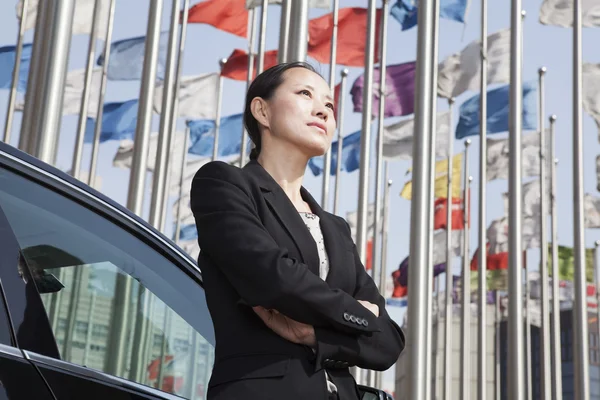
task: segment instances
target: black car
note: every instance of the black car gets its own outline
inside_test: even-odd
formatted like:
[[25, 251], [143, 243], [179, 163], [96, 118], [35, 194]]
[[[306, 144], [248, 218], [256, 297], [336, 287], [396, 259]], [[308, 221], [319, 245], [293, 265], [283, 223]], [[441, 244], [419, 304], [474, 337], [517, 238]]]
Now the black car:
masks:
[[[195, 261], [168, 239], [130, 211], [68, 175], [0, 141], [0, 399], [204, 399], [214, 360], [214, 331], [204, 296], [202, 277]], [[369, 388], [362, 388], [367, 399]]]

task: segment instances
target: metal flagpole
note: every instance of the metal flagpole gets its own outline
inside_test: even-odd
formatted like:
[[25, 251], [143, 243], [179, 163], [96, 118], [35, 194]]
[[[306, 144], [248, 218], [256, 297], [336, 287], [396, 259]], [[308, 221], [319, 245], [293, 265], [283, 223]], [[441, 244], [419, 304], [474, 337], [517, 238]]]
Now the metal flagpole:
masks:
[[258, 50], [257, 75], [258, 74], [262, 73], [264, 69], [264, 57], [266, 41], [267, 18], [268, 16], [268, 0], [262, 0], [261, 13], [260, 28]]
[[543, 381], [541, 382], [543, 398], [550, 397], [551, 378], [550, 353], [550, 325], [548, 283], [548, 267], [547, 222], [548, 217], [547, 180], [547, 156], [546, 133], [544, 126], [544, 116], [545, 112], [544, 101], [545, 92], [544, 87], [544, 76], [547, 68], [543, 67], [538, 70], [539, 76], [539, 102], [540, 162], [541, 216], [541, 266], [540, 270], [541, 280], [541, 295], [542, 329], [543, 339], [541, 347], [543, 360], [542, 365]]
[[287, 62], [288, 46], [290, 31], [291, 8], [290, 4], [292, 0], [282, 0], [281, 11], [280, 32], [278, 52], [278, 62], [281, 63]]
[[94, 66], [97, 40], [97, 35], [100, 16], [101, 4], [101, 0], [96, 0], [94, 4], [91, 33], [89, 37], [87, 61], [85, 72], [83, 92], [80, 105], [80, 109], [72, 163], [71, 173], [74, 178], [80, 179], [81, 159], [82, 157], [89, 103], [92, 80], [92, 75]]
[[104, 62], [102, 68], [99, 98], [97, 106], [96, 120], [93, 139], [88, 180], [88, 185], [94, 187], [96, 174], [97, 161], [99, 146], [99, 141], [102, 127], [103, 111], [107, 80], [108, 69], [110, 58], [110, 51], [113, 29], [116, 0], [111, 0], [110, 7], [109, 16], [104, 44], [103, 57]]
[[[222, 96], [223, 86], [223, 75], [219, 75], [219, 80], [217, 100], [216, 115], [215, 124], [214, 139], [213, 148], [212, 161], [218, 160], [218, 149], [220, 128], [221, 122], [220, 123], [221, 115]], [[219, 62], [221, 71], [227, 60], [227, 58], [222, 58]]]
[[293, 17], [290, 22], [290, 29], [288, 47], [287, 62], [305, 61], [306, 57], [308, 41], [308, 0], [294, 0], [290, 2], [291, 11], [290, 12]]
[[497, 289], [495, 292], [495, 400], [501, 400], [501, 383], [500, 354], [501, 349], [500, 332], [501, 317], [500, 308], [500, 294]]
[[177, 244], [179, 244], [181, 224], [181, 218], [183, 207], [183, 203], [182, 199], [183, 195], [183, 188], [185, 177], [185, 168], [187, 160], [188, 145], [189, 141], [190, 132], [190, 128], [186, 126], [182, 158], [181, 162], [180, 171], [179, 194], [177, 209], [177, 213], [176, 217], [174, 241]]
[[[252, 81], [254, 76], [254, 58], [255, 56], [254, 51], [256, 36], [256, 12], [254, 7], [249, 12], [250, 36], [248, 46], [248, 70], [247, 77], [246, 92], [247, 92]], [[243, 126], [241, 136], [241, 141], [239, 163], [240, 168], [244, 166], [246, 161], [245, 159], [247, 151], [247, 136], [245, 128]]]
[[[433, 44], [434, 4], [430, 2], [422, 2], [418, 13], [417, 52], [417, 69], [415, 82], [418, 89], [415, 100], [415, 130], [413, 148], [413, 186], [411, 206], [409, 281], [408, 323], [407, 348], [409, 363], [413, 370], [408, 382], [408, 399], [425, 399], [428, 385], [425, 381], [427, 364], [425, 355], [426, 347], [422, 340], [427, 331], [427, 296], [431, 296], [430, 290], [427, 286], [429, 269], [420, 267], [429, 264], [429, 199], [431, 187], [430, 161], [431, 129], [431, 97], [433, 93], [433, 59], [431, 50]], [[364, 89], [369, 95], [364, 98], [371, 100], [370, 87]], [[370, 7], [375, 5], [371, 0]], [[365, 160], [361, 157], [361, 163]]]
[[28, 0], [22, 0], [21, 17], [19, 24], [19, 29], [15, 53], [15, 63], [13, 67], [12, 80], [7, 109], [7, 114], [3, 142], [10, 144], [12, 129], [12, 125], [15, 111], [14, 107], [17, 93], [23, 44], [28, 11]]
[[337, 125], [338, 135], [336, 168], [334, 196], [334, 204], [333, 213], [337, 215], [339, 207], [339, 195], [341, 179], [341, 162], [342, 158], [341, 155], [343, 148], [343, 128], [344, 106], [344, 98], [346, 83], [349, 70], [344, 68], [341, 72], [340, 95], [337, 106], [338, 115], [337, 116]]
[[550, 125], [550, 137], [551, 179], [551, 197], [550, 195], [551, 219], [552, 263], [552, 291], [553, 295], [552, 302], [552, 323], [551, 327], [552, 331], [552, 345], [551, 349], [552, 353], [552, 371], [551, 388], [553, 400], [562, 400], [562, 365], [560, 314], [559, 283], [558, 250], [557, 235], [557, 208], [556, 185], [556, 166], [558, 161], [555, 157], [555, 129], [556, 115], [552, 115], [549, 119]]
[[[444, 400], [451, 400], [452, 343], [453, 311], [452, 297], [453, 285], [452, 262], [452, 220], [451, 205], [447, 205], [447, 232], [446, 245], [446, 283], [445, 304], [444, 361]], [[448, 99], [450, 120], [449, 124], [450, 128], [448, 132], [448, 153], [447, 190], [447, 199], [452, 199], [452, 189], [453, 183], [452, 179], [453, 161], [453, 145], [454, 141], [453, 132], [453, 110], [454, 98]]]
[[522, 253], [522, 227], [521, 223], [522, 209], [521, 149], [522, 115], [522, 0], [512, 0], [511, 7], [511, 46], [510, 69], [509, 154], [510, 158], [509, 169], [509, 276], [508, 363], [511, 367], [508, 371], [508, 397], [512, 400], [523, 400], [524, 386], [523, 356], [522, 267], [523, 258]]
[[581, 41], [582, 19], [581, 0], [574, 0], [573, 15], [573, 159], [573, 195], [574, 205], [573, 210], [574, 254], [574, 278], [575, 300], [573, 306], [575, 313], [575, 323], [573, 328], [574, 342], [574, 376], [575, 398], [582, 400], [589, 400], [589, 357], [585, 265], [584, 217], [583, 202], [584, 195], [583, 178], [583, 162], [582, 157], [583, 149], [582, 110], [582, 45]]
[[[329, 81], [330, 89], [333, 93], [335, 89], [335, 74], [336, 66], [337, 44], [338, 23], [339, 15], [339, 0], [333, 0], [333, 24], [331, 41], [330, 62], [330, 70]], [[329, 210], [329, 198], [330, 180], [331, 160], [332, 158], [330, 148], [324, 155], [322, 190], [321, 206], [326, 210]], [[388, 0], [384, 0], [384, 7], [387, 1]], [[372, 265], [376, 265], [374, 261]], [[376, 248], [374, 244], [374, 249]]]
[[470, 339], [471, 321], [470, 306], [471, 288], [470, 277], [469, 254], [469, 231], [468, 218], [470, 206], [470, 198], [469, 194], [472, 178], [469, 174], [469, 164], [468, 157], [471, 140], [467, 139], [465, 142], [464, 163], [464, 192], [463, 196], [464, 212], [464, 223], [465, 227], [463, 233], [463, 256], [461, 281], [462, 285], [462, 306], [461, 341], [461, 358], [460, 362], [461, 366], [460, 397], [463, 400], [469, 400], [471, 392], [471, 368], [470, 364], [471, 358], [471, 346]]
[[176, 117], [173, 113], [173, 99], [175, 95], [175, 75], [177, 71], [177, 61], [178, 57], [177, 50], [177, 36], [181, 14], [181, 5], [180, 0], [172, 0], [171, 15], [167, 55], [163, 88], [159, 132], [157, 140], [157, 145], [155, 165], [152, 185], [150, 209], [149, 223], [156, 228], [160, 229], [165, 205], [164, 201], [164, 191], [168, 191], [165, 179], [169, 172], [168, 155], [171, 150], [173, 132], [171, 120]]
[[600, 273], [599, 269], [600, 265], [598, 263], [598, 251], [600, 244], [600, 240], [596, 240], [594, 244], [595, 244], [594, 251], [594, 269], [595, 293], [597, 304], [597, 310], [596, 323], [600, 333], [600, 291], [598, 290], [600, 281]]
[[479, 215], [478, 234], [479, 238], [478, 267], [479, 274], [478, 279], [479, 288], [478, 293], [478, 360], [477, 364], [478, 374], [477, 396], [479, 400], [486, 400], [487, 396], [487, 340], [486, 336], [487, 322], [486, 304], [487, 292], [487, 239], [486, 235], [487, 221], [486, 215], [487, 197], [486, 187], [487, 183], [487, 78], [488, 74], [487, 55], [488, 46], [487, 33], [487, 0], [482, 0], [481, 19], [481, 63], [480, 86], [480, 143], [479, 186]]

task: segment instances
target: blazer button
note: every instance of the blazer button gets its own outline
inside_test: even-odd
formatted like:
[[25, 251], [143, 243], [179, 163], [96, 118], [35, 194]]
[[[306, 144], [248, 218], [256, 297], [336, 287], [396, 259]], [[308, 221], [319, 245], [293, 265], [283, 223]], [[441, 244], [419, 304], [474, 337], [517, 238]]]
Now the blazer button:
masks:
[[351, 320], [350, 316], [346, 311], [343, 315], [343, 317], [346, 321], [350, 321]]
[[350, 321], [354, 323], [357, 323], [357, 318], [353, 315], [350, 316]]
[[364, 320], [362, 322], [365, 327], [368, 327], [369, 323], [366, 319], [362, 319]]

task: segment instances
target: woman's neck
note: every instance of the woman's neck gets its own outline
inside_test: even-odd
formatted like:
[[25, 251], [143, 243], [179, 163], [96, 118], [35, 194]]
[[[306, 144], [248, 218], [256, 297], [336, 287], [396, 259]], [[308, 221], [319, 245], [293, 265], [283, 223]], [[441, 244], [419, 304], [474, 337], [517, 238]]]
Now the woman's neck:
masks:
[[260, 164], [281, 187], [288, 197], [299, 211], [311, 211], [302, 198], [300, 190], [302, 185], [304, 175], [306, 168], [307, 160], [291, 156], [282, 152], [276, 152], [278, 154], [268, 153], [263, 150], [257, 160]]

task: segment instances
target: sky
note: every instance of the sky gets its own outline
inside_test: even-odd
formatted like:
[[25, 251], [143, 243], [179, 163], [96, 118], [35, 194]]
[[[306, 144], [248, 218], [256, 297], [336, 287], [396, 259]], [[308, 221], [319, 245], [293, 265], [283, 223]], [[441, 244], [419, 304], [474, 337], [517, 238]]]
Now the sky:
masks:
[[[547, 67], [545, 95], [546, 117], [556, 113], [556, 152], [559, 162], [557, 170], [558, 238], [560, 244], [571, 246], [573, 242], [573, 182], [572, 114], [572, 29], [540, 25], [538, 15], [542, 0], [523, 0], [523, 8], [527, 13], [523, 27], [523, 81], [537, 80], [539, 67]], [[226, 57], [236, 48], [247, 50], [247, 40], [205, 25], [191, 24], [188, 29], [182, 76], [219, 71], [219, 59]], [[408, 254], [410, 233], [410, 202], [400, 197], [399, 192], [410, 177], [405, 174], [411, 165], [410, 161], [389, 162], [390, 177], [393, 181], [390, 193], [388, 252], [386, 269], [389, 275]], [[471, 1], [465, 24], [441, 19], [440, 24], [439, 61], [463, 49], [468, 43], [480, 39], [481, 1]], [[112, 160], [118, 147], [118, 142], [108, 142], [100, 145], [98, 170], [102, 183], [101, 191], [121, 204], [126, 205], [129, 171], [112, 167]], [[146, 34], [149, 0], [117, 1], [113, 37], [114, 41]], [[417, 28], [402, 32], [398, 23], [389, 18], [387, 65], [416, 60]], [[596, 195], [595, 159], [600, 152], [597, 127], [591, 117], [583, 113], [584, 192]], [[62, 120], [57, 166], [64, 171], [70, 170], [78, 116], [64, 116]], [[18, 24], [15, 14], [16, 0], [0, 3], [0, 46], [16, 44]], [[246, 83], [224, 79], [222, 116], [242, 113]], [[341, 174], [340, 216], [357, 209], [358, 197], [358, 171]], [[471, 136], [472, 144], [468, 160], [473, 178], [471, 205], [472, 226], [476, 228], [478, 221], [479, 138]], [[508, 190], [508, 181], [496, 180], [487, 185], [487, 224], [503, 215], [502, 193]], [[510, 2], [490, 1], [488, 5], [488, 34], [510, 27]], [[364, 72], [362, 68], [349, 68], [348, 85], [345, 100], [344, 135], [360, 130], [362, 115], [351, 111], [350, 85]], [[124, 101], [139, 97], [140, 81], [109, 81], [105, 101]], [[69, 70], [85, 68], [88, 36], [73, 36], [69, 61]], [[600, 29], [583, 28], [583, 62], [600, 62], [595, 43], [600, 42]], [[269, 6], [266, 45], [267, 50], [278, 48], [280, 6]], [[321, 197], [321, 177], [314, 177], [307, 168], [304, 185], [318, 201]], [[456, 98], [452, 123], [457, 123], [459, 105], [477, 93], [467, 92]], [[367, 0], [340, 0], [340, 7], [367, 7]], [[528, 250], [528, 263], [535, 270], [539, 261], [539, 250]], [[16, 113], [11, 144], [17, 145], [21, 115]], [[167, 30], [171, 2], [164, 1], [162, 30]], [[591, 247], [600, 234], [593, 230], [585, 230], [586, 246]], [[329, 77], [329, 66], [308, 59], [324, 77]], [[390, 315], [401, 324], [405, 310], [389, 307]], [[0, 114], [6, 111], [8, 90], [0, 90]], [[478, 237], [476, 229], [470, 231], [471, 256], [476, 249]], [[88, 169], [91, 146], [84, 145], [83, 170]], [[327, 10], [311, 9], [309, 19], [326, 14]], [[392, 373], [386, 373], [385, 388], [393, 390]], [[438, 99], [438, 113], [448, 108], [446, 100]], [[464, 141], [454, 142], [455, 153], [464, 149]], [[460, 273], [460, 263], [458, 259], [453, 264], [454, 275]], [[158, 130], [159, 118], [155, 115], [153, 119], [153, 132]], [[386, 118], [385, 125], [396, 122], [404, 118]], [[26, 33], [26, 43], [33, 39], [33, 31]], [[148, 194], [145, 201], [146, 217], [150, 202]], [[507, 133], [493, 134], [494, 138], [507, 137]], [[170, 212], [166, 227], [172, 227]], [[151, 186], [151, 176], [147, 175], [147, 187]], [[370, 198], [374, 200], [374, 189], [370, 187]], [[179, 128], [183, 129], [185, 121], [179, 120]], [[337, 67], [337, 81], [341, 70], [345, 67]]]

